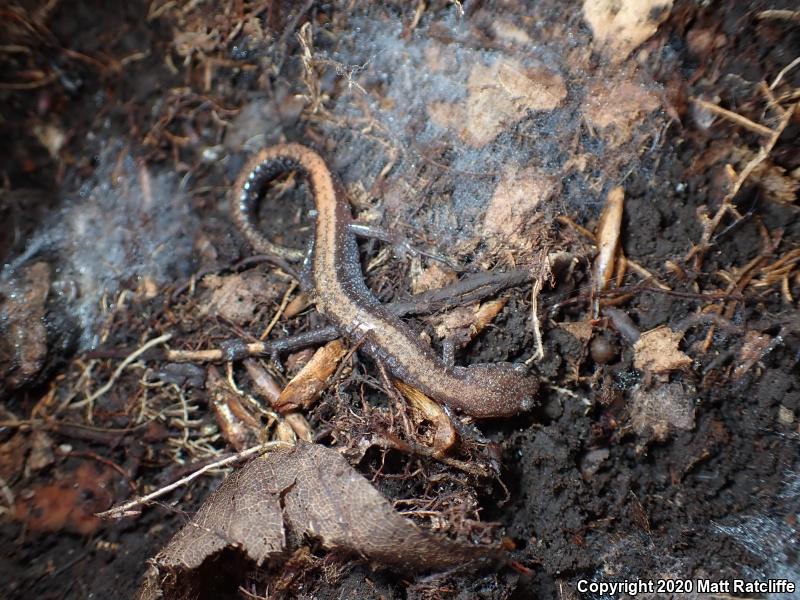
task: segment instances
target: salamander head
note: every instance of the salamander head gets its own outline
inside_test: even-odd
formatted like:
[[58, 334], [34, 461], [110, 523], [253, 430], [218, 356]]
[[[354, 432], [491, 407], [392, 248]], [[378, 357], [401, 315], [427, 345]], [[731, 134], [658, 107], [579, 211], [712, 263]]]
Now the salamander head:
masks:
[[528, 373], [524, 365], [514, 365], [507, 363], [469, 365], [466, 369], [466, 378], [475, 392], [468, 398], [464, 398], [461, 406], [456, 407], [466, 414], [479, 418], [506, 417], [529, 411], [538, 404], [539, 379]]

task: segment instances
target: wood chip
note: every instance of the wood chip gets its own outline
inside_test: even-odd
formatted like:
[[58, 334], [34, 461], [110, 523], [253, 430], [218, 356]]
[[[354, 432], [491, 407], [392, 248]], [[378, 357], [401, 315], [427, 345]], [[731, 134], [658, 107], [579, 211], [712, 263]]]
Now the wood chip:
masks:
[[619, 247], [624, 203], [624, 191], [621, 186], [617, 186], [608, 193], [605, 205], [596, 229], [596, 234], [598, 253], [594, 263], [593, 284], [595, 291], [600, 291], [606, 288], [614, 272], [616, 255]]
[[281, 413], [301, 409], [306, 409], [313, 405], [327, 386], [329, 377], [335, 372], [341, 360], [347, 353], [347, 349], [342, 341], [338, 339], [330, 342], [316, 351], [313, 357], [287, 385], [281, 393], [274, 407]]

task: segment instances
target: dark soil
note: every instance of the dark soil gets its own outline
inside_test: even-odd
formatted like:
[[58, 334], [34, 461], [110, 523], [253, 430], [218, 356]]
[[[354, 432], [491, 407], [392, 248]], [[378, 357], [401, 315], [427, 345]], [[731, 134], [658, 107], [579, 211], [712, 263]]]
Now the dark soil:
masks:
[[[793, 8], [790, 2], [678, 2], [647, 46], [639, 67], [666, 103], [652, 123], [669, 123], [657, 140], [639, 130], [626, 145], [597, 150], [609, 169], [564, 177], [564, 196], [545, 209], [540, 240], [582, 256], [574, 273], [543, 291], [538, 303], [546, 356], [533, 367], [546, 383], [537, 413], [468, 427], [466, 435], [486, 435], [499, 449], [502, 482], [476, 479], [428, 458], [371, 450], [353, 464], [390, 499], [431, 498], [446, 491], [477, 499], [481, 521], [499, 521], [512, 549], [508, 566], [482, 573], [407, 574], [311, 548], [314, 559], [304, 569], [247, 570], [223, 598], [263, 598], [269, 582], [287, 598], [601, 598], [576, 592], [578, 580], [788, 578], [800, 586], [800, 456], [798, 452], [800, 401], [797, 268], [788, 279], [790, 303], [777, 285], [737, 290], [739, 301], [703, 296], [728, 289], [719, 272], [733, 273], [763, 253], [764, 232], [778, 240], [769, 263], [800, 244], [797, 199], [777, 202], [758, 180], [748, 181], [733, 201], [743, 218], [723, 220], [701, 262], [683, 259], [704, 233], [698, 209], [714, 214], [727, 190], [724, 169], [732, 148], [758, 149], [759, 138], [722, 119], [702, 128], [688, 97], [705, 97], [757, 121], [755, 83], [768, 81], [800, 54], [798, 21], [756, 20], [760, 10]], [[331, 113], [304, 112], [302, 51], [296, 35], [307, 22], [318, 28], [314, 43], [338, 58], [354, 40], [341, 32], [365, 19], [412, 22], [412, 6], [358, 7], [351, 16], [335, 2], [300, 8], [289, 2], [268, 2], [258, 17], [265, 36], [231, 34], [222, 21], [237, 16], [208, 9], [206, 17], [220, 33], [216, 43], [184, 60], [174, 41], [189, 26], [172, 13], [147, 20], [159, 3], [61, 2], [31, 30], [37, 3], [12, 6], [3, 44], [28, 45], [30, 53], [0, 55], [5, 80], [36, 70], [55, 74], [50, 82], [24, 90], [0, 89], [1, 190], [0, 252], [10, 284], [28, 261], [46, 260], [54, 271], [45, 316], [48, 353], [38, 371], [5, 393], [0, 442], [8, 449], [15, 434], [26, 437], [21, 451], [30, 462], [32, 429], [46, 428], [56, 458], [37, 471], [0, 455], [1, 474], [16, 499], [50, 481], [68, 481], [80, 460], [110, 461], [121, 468], [139, 493], [177, 480], [209, 457], [174, 450], [183, 430], [175, 425], [175, 397], [158, 387], [145, 393], [140, 380], [169, 381], [158, 360], [120, 378], [115, 390], [96, 402], [92, 424], [83, 410], [56, 411], [72, 390], [96, 389], [111, 376], [122, 357], [155, 335], [174, 331], [173, 348], [202, 349], [229, 337], [257, 337], [280, 303], [288, 280], [265, 263], [254, 265], [265, 291], [263, 320], [247, 327], [198, 312], [211, 294], [199, 286], [196, 296], [179, 288], [193, 273], [223, 272], [250, 253], [227, 216], [226, 193], [258, 136], [265, 146], [285, 138], [317, 147], [344, 181], [357, 212], [378, 214], [377, 223], [476, 270], [510, 266], [505, 253], [471, 242], [490, 194], [451, 202], [469, 177], [437, 168], [438, 163], [458, 165], [447, 141], [429, 141], [434, 163], [401, 156], [388, 176], [380, 175], [386, 156], [380, 127], [356, 134], [360, 107], [346, 105], [341, 73], [322, 71], [319, 84]], [[10, 509], [0, 525], [0, 577], [6, 598], [76, 599], [133, 597], [147, 563], [223, 477], [217, 474], [174, 492], [136, 518], [96, 526], [81, 534], [68, 525], [46, 532], [12, 518]], [[680, 346], [693, 360], [689, 368], [659, 377], [634, 368], [634, 349], [605, 318], [595, 321], [593, 331], [616, 349], [610, 361], [594, 361], [589, 347], [556, 323], [591, 320], [591, 253], [576, 232], [552, 217], [563, 213], [592, 231], [608, 188], [619, 183], [626, 191], [622, 244], [625, 255], [671, 286], [666, 293], [629, 270], [615, 302], [642, 332], [664, 325], [675, 328], [714, 302], [729, 310], [730, 330], [700, 322], [688, 327]], [[65, 291], [65, 281], [80, 282], [65, 254], [94, 244], [106, 218], [116, 228], [115, 201], [96, 203], [98, 219], [84, 229], [58, 229], [118, 178], [137, 182], [146, 164], [156, 200], [173, 195], [178, 213], [141, 207], [123, 240], [115, 287], [102, 304], [96, 290]], [[507, 305], [491, 327], [458, 354], [460, 363], [523, 360], [534, 354], [529, 285], [507, 292]], [[356, 357], [351, 378], [328, 393], [306, 417], [323, 444], [347, 446], [347, 411], [363, 416], [360, 393], [376, 407], [388, 407], [373, 363]], [[694, 426], [660, 435], [633, 427], [630, 406], [637, 389], [669, 382], [682, 384], [694, 403]], [[541, 45], [553, 53], [567, 32], [576, 53], [592, 39], [576, 5], [541, 2], [529, 12], [512, 1], [505, 7], [467, 7], [466, 21], [514, 14], [548, 26]], [[534, 157], [553, 146], [584, 90], [575, 70], [569, 73], [570, 94], [559, 118], [529, 114], [490, 144], [496, 157], [507, 147]], [[280, 198], [281, 218], [262, 223], [270, 235], [301, 248], [308, 233], [299, 187]], [[412, 260], [389, 258], [368, 271], [368, 283], [383, 302], [408, 296]], [[198, 429], [215, 426], [199, 365], [199, 385], [183, 370], [176, 384], [193, 407]], [[797, 174], [800, 119], [796, 113], [770, 155], [772, 165]], [[175, 221], [173, 260], [150, 275], [147, 259], [170, 241], [147, 232], [169, 218]], [[740, 375], [746, 331], [770, 337], [774, 343]], [[309, 309], [275, 327], [278, 338], [312, 328], [324, 321]], [[431, 2], [420, 24], [431, 37], [451, 35], [434, 25], [453, 9], [447, 2]], [[49, 124], [66, 135], [63, 145], [50, 154], [33, 130]], [[132, 420], [145, 400], [172, 415], [144, 427]], [[80, 383], [89, 350], [116, 350], [111, 360], [97, 353], [91, 386]], [[800, 90], [800, 68], [786, 74], [782, 90]], [[112, 485], [115, 504], [132, 495], [120, 477]], [[361, 262], [373, 260], [383, 245], [364, 242]], [[541, 248], [514, 250], [520, 265], [533, 259]], [[564, 152], [547, 166], [556, 177], [570, 153]], [[690, 44], [700, 33], [716, 36], [714, 45]], [[451, 487], [428, 484], [433, 475], [452, 477]], [[587, 151], [586, 132], [575, 130], [575, 147]], [[551, 128], [553, 139], [529, 140], [540, 128]], [[452, 45], [493, 44], [487, 35]], [[210, 443], [216, 451], [231, 450], [219, 436]], [[598, 74], [614, 71], [595, 55]], [[389, 82], [358, 82], [380, 92]], [[432, 332], [427, 317], [411, 323]], [[12, 416], [34, 423], [23, 427], [12, 424]], [[666, 260], [681, 265], [681, 272], [666, 269]], [[121, 289], [131, 295], [115, 309]], [[5, 340], [0, 359], [14, 352]], [[486, 171], [502, 168], [499, 158]]]

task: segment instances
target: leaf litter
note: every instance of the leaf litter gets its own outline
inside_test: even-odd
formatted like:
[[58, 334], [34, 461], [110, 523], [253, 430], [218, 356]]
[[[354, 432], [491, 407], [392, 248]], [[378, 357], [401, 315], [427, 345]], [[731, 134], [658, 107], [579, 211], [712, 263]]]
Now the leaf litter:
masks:
[[498, 545], [479, 545], [466, 540], [454, 540], [424, 531], [408, 519], [396, 513], [389, 502], [335, 450], [301, 441], [293, 448], [275, 450], [252, 461], [229, 476], [215, 492], [209, 496], [193, 518], [154, 559], [137, 597], [141, 600], [178, 597], [197, 575], [193, 571], [201, 568], [205, 561], [225, 548], [239, 548], [257, 565], [287, 555], [311, 538], [327, 549], [342, 550], [383, 564], [414, 571], [435, 570], [456, 566], [487, 565], [500, 559], [501, 551]]

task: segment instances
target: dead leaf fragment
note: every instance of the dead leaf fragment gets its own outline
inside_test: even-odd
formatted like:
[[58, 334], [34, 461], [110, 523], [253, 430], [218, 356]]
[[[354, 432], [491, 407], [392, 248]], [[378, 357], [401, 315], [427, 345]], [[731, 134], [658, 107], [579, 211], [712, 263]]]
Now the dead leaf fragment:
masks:
[[670, 433], [676, 430], [690, 430], [694, 428], [695, 418], [695, 407], [693, 397], [681, 383], [667, 383], [646, 391], [642, 386], [636, 388], [632, 393], [629, 408], [631, 424], [637, 435], [649, 437], [658, 441], [664, 441]]
[[490, 240], [494, 238], [505, 247], [512, 245], [521, 249], [527, 249], [533, 246], [536, 241], [526, 234], [526, 229], [536, 219], [537, 211], [560, 192], [560, 182], [535, 168], [520, 169], [516, 166], [510, 166], [504, 173], [496, 188], [488, 206], [483, 225], [483, 236]]
[[787, 173], [785, 169], [775, 164], [768, 160], [764, 160], [751, 172], [750, 179], [759, 184], [769, 199], [776, 202], [783, 203], [796, 203], [798, 200], [798, 192], [800, 189], [800, 182]]
[[428, 112], [432, 120], [441, 127], [456, 131], [462, 140], [474, 147], [481, 147], [492, 141], [502, 131], [514, 125], [525, 116], [527, 111], [545, 111], [555, 109], [566, 97], [566, 87], [562, 77], [557, 73], [541, 67], [526, 67], [511, 59], [504, 59], [487, 66], [478, 62], [472, 67], [467, 84], [468, 97], [465, 102], [455, 103], [433, 102], [428, 105]]
[[285, 422], [293, 431], [297, 439], [309, 442], [313, 441], [313, 432], [310, 425], [304, 415], [299, 412], [289, 412], [284, 415]]
[[692, 359], [680, 350], [678, 346], [683, 336], [683, 332], [673, 332], [668, 326], [662, 326], [641, 334], [640, 338], [634, 345], [634, 365], [637, 369], [654, 373], [665, 373], [686, 368], [692, 364]]
[[586, 99], [582, 108], [583, 117], [590, 126], [595, 129], [611, 148], [619, 147], [631, 139], [636, 127], [641, 124], [648, 115], [660, 107], [660, 101], [654, 92], [644, 86], [631, 81], [601, 81], [587, 88]]
[[303, 408], [308, 408], [316, 401], [327, 386], [329, 377], [335, 372], [341, 360], [347, 353], [347, 349], [342, 341], [338, 339], [330, 342], [316, 351], [313, 357], [287, 385], [281, 393], [273, 407], [280, 412], [286, 412]]
[[794, 422], [795, 418], [795, 414], [793, 410], [781, 404], [778, 411], [778, 418], [779, 422], [785, 425], [790, 425]]
[[596, 48], [601, 50], [614, 64], [625, 60], [634, 49], [654, 34], [660, 24], [668, 18], [674, 0], [584, 0], [583, 5], [584, 17], [592, 29]]
[[230, 476], [206, 501], [189, 524], [177, 533], [169, 543], [156, 557], [138, 596], [139, 600], [185, 597], [181, 595], [196, 577], [191, 571], [200, 567], [206, 558], [227, 547], [236, 546], [259, 565], [269, 558], [286, 555], [302, 545], [308, 537], [316, 538], [325, 549], [336, 549], [364, 555], [377, 562], [403, 569], [434, 570], [481, 561], [493, 562], [500, 557], [499, 547], [458, 542], [428, 533], [394, 511], [389, 502], [336, 451], [322, 446], [300, 442], [295, 448], [277, 450], [254, 460]]
[[94, 514], [109, 508], [113, 501], [113, 483], [120, 476], [114, 469], [95, 461], [85, 461], [80, 464], [74, 472], [60, 474], [55, 482], [29, 489], [18, 495], [14, 510], [14, 517], [24, 523], [32, 531], [57, 531], [64, 530], [86, 535], [93, 533], [101, 526], [101, 520]]
[[243, 324], [250, 323], [256, 315], [258, 308], [276, 299], [278, 294], [276, 287], [268, 283], [264, 276], [256, 271], [247, 271], [243, 273], [225, 276], [209, 275], [203, 279], [202, 285], [213, 290], [210, 299], [206, 304], [201, 306], [202, 315], [218, 316], [237, 324]]
[[43, 366], [47, 353], [47, 331], [45, 325], [46, 302], [48, 297], [51, 275], [51, 269], [48, 263], [42, 261], [21, 267], [18, 277], [4, 284], [0, 290], [0, 298], [5, 299], [0, 304], [0, 391], [4, 388], [14, 389], [26, 383], [30, 383]]
[[424, 268], [421, 267], [417, 256], [412, 261], [412, 271], [411, 290], [413, 294], [419, 294], [429, 290], [441, 288], [453, 283], [457, 282], [457, 274], [451, 269], [443, 267], [440, 263], [436, 262]]
[[411, 408], [412, 415], [415, 421], [415, 425], [419, 427], [424, 420], [433, 425], [433, 431], [426, 444], [433, 449], [433, 457], [442, 458], [457, 443], [457, 433], [449, 417], [442, 407], [419, 390], [399, 380], [393, 380], [394, 385], [399, 389]]
[[506, 297], [482, 303], [476, 306], [457, 307], [443, 315], [436, 316], [429, 319], [434, 325], [434, 329], [439, 339], [445, 339], [460, 347], [467, 344], [490, 324], [503, 308], [507, 302]]

